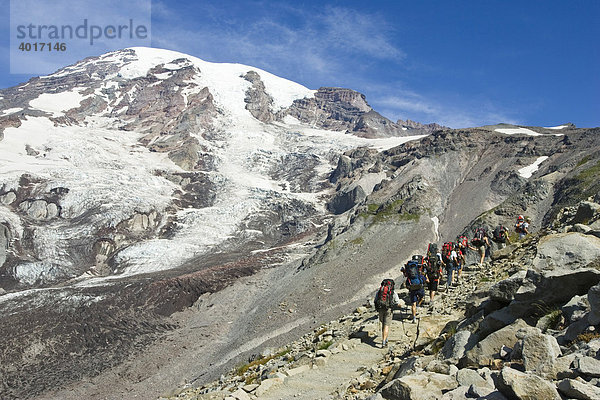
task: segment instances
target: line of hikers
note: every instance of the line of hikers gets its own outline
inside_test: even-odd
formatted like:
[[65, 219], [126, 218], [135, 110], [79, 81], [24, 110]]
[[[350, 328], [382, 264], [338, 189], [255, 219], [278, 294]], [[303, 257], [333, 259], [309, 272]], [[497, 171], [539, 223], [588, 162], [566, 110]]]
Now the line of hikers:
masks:
[[[409, 292], [409, 302], [412, 314], [411, 321], [415, 324], [417, 307], [421, 305], [425, 297], [425, 285], [429, 288], [430, 302], [432, 304], [445, 268], [446, 275], [446, 292], [453, 286], [458, 285], [466, 260], [466, 253], [468, 249], [479, 252], [479, 265], [482, 266], [491, 246], [486, 230], [481, 227], [476, 229], [475, 233], [470, 242], [465, 235], [458, 236], [456, 242], [445, 242], [439, 250], [437, 243], [429, 243], [426, 255], [413, 255], [401, 270], [406, 278], [405, 285]], [[384, 279], [376, 294], [374, 304], [379, 313], [379, 320], [382, 325], [382, 347], [387, 346], [387, 340], [389, 329], [393, 316], [393, 310], [399, 303], [398, 295], [394, 290], [394, 279]], [[501, 249], [511, 242], [506, 226], [498, 225], [494, 230], [491, 238]], [[521, 239], [529, 233], [529, 227], [530, 219], [519, 215], [515, 224], [515, 230]]]

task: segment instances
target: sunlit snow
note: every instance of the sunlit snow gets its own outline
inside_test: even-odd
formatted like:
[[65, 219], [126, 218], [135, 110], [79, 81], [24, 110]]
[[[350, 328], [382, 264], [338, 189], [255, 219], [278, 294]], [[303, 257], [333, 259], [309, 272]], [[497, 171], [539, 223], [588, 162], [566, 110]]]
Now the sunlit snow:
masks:
[[494, 130], [498, 132], [511, 135], [516, 134], [524, 134], [532, 136], [540, 136], [543, 134], [538, 133], [526, 128], [499, 128]]
[[519, 175], [523, 177], [524, 178], [530, 178], [538, 169], [540, 164], [547, 159], [548, 159], [548, 156], [540, 156], [542, 157], [538, 157], [536, 161], [532, 164], [528, 166], [522, 168], [518, 170]]
[[[272, 169], [289, 154], [305, 154], [313, 156], [321, 162], [314, 170], [317, 179], [325, 179], [336, 165], [330, 163], [331, 156], [361, 146], [382, 151], [424, 136], [367, 139], [341, 132], [312, 128], [291, 117], [286, 117], [283, 122], [265, 124], [254, 118], [246, 108], [246, 92], [252, 84], [241, 76], [250, 71], [257, 71], [265, 85], [265, 90], [274, 98], [273, 111], [291, 105], [294, 100], [314, 96], [315, 91], [256, 68], [238, 64], [213, 64], [178, 52], [146, 48], [133, 48], [138, 59], [116, 51], [101, 57], [102, 62], [112, 62], [120, 69], [102, 82], [100, 87], [114, 90], [114, 108], [121, 97], [136, 98], [135, 86], [128, 93], [120, 92], [118, 81], [146, 75], [150, 69], [159, 64], [170, 70], [183, 68], [173, 60], [186, 58], [200, 71], [191, 80], [198, 85], [185, 92], [186, 96], [207, 86], [221, 115], [214, 122], [214, 129], [222, 133], [222, 141], [208, 141], [196, 132], [191, 133], [217, 159], [217, 169], [208, 175], [218, 192], [215, 203], [210, 207], [177, 211], [177, 228], [171, 239], [152, 239], [136, 243], [119, 252], [116, 260], [125, 276], [171, 268], [209, 250], [237, 234], [244, 219], [264, 209], [274, 194], [284, 199], [296, 199], [310, 203], [319, 210], [324, 210], [323, 193], [313, 192], [295, 193], [286, 188], [285, 182], [271, 178]], [[113, 227], [137, 213], [155, 212], [164, 215], [179, 187], [156, 172], [176, 173], [184, 171], [170, 160], [166, 153], [152, 152], [138, 141], [145, 133], [120, 129], [115, 117], [92, 115], [85, 118], [85, 126], [57, 126], [46, 117], [28, 117], [19, 128], [7, 127], [0, 145], [0, 174], [5, 190], [16, 189], [23, 174], [29, 173], [48, 181], [47, 191], [57, 187], [69, 188], [69, 192], [61, 199], [61, 216], [68, 219], [77, 217], [94, 207], [102, 211], [95, 223]], [[59, 231], [50, 223], [37, 228], [36, 235], [48, 250], [42, 253], [44, 263], [58, 262], [68, 238], [80, 235], [94, 235], [91, 227]], [[59, 93], [43, 94], [30, 102], [31, 107], [60, 116], [83, 101], [82, 87]], [[44, 265], [32, 264], [23, 271], [23, 279], [32, 280], [43, 271]], [[370, 191], [386, 174], [372, 174], [361, 183]], [[51, 76], [64, 76], [71, 72], [86, 70], [83, 62]], [[250, 237], [262, 235], [258, 230], [249, 230], [240, 233]], [[107, 94], [97, 88], [92, 95], [101, 97]], [[166, 80], [171, 73], [162, 73], [158, 78]]]

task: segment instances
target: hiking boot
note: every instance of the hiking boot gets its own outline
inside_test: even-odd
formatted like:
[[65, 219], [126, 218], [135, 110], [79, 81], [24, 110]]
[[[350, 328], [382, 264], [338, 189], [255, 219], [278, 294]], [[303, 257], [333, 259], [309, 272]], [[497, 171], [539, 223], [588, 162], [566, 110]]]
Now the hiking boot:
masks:
[[388, 342], [386, 339], [382, 344], [382, 348], [384, 348], [388, 347]]

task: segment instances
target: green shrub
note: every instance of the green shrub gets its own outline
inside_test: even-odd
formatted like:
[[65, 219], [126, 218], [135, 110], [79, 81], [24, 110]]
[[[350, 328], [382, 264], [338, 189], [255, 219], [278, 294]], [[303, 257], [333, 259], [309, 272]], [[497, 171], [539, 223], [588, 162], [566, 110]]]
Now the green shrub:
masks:
[[327, 350], [333, 343], [333, 341], [328, 341], [320, 344], [317, 348], [317, 350]]

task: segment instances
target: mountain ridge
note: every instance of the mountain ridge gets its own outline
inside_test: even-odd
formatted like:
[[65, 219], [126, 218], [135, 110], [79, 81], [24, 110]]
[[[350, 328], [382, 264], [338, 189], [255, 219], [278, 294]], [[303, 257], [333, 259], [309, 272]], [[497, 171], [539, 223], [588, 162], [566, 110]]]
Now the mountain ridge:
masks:
[[[249, 67], [229, 63], [211, 77], [210, 68], [173, 52], [129, 49], [81, 61], [54, 74], [2, 92], [0, 158], [10, 162], [1, 166], [0, 212], [0, 286], [10, 293], [0, 296], [3, 323], [0, 331], [7, 340], [2, 373], [4, 397], [102, 397], [94, 385], [116, 395], [133, 392], [146, 397], [159, 395], [176, 380], [209, 381], [256, 349], [280, 344], [358, 306], [382, 277], [398, 273], [403, 261], [422, 248], [422, 242], [451, 239], [460, 232], [470, 233], [477, 224], [509, 223], [516, 213], [531, 213], [533, 229], [545, 227], [559, 208], [596, 194], [598, 129], [531, 129], [507, 133], [490, 128], [423, 131], [406, 129], [374, 113], [362, 95], [349, 89], [324, 88], [312, 91]], [[151, 53], [139, 63], [135, 51]], [[339, 289], [332, 294], [332, 277], [339, 281]], [[93, 385], [80, 385], [87, 378]]]

